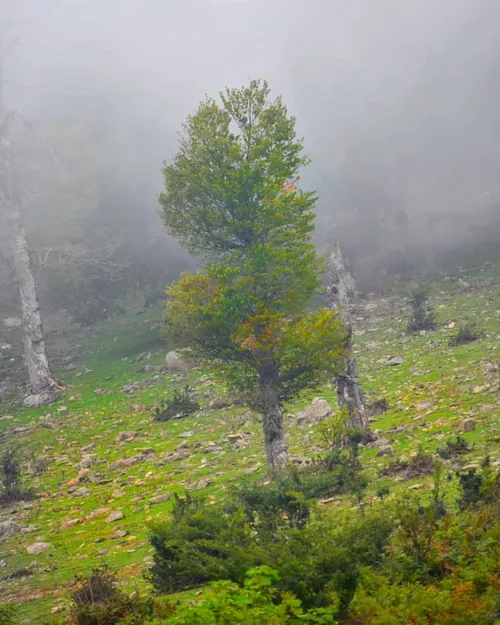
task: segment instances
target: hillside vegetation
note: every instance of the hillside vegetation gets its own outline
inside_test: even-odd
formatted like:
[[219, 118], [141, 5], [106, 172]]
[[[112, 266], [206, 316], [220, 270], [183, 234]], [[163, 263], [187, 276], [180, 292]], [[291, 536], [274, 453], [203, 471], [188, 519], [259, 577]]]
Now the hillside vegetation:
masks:
[[[57, 375], [67, 388], [59, 401], [49, 409], [5, 414], [0, 420], [3, 441], [20, 448], [25, 466], [25, 486], [34, 492], [32, 498], [1, 508], [1, 521], [12, 520], [23, 528], [0, 540], [1, 601], [17, 604], [24, 622], [40, 622], [52, 612], [64, 611], [74, 578], [106, 563], [115, 572], [123, 590], [144, 592], [148, 586], [143, 576], [154, 560], [149, 538], [151, 525], [169, 516], [176, 494], [203, 494], [207, 506], [220, 504], [234, 484], [251, 483], [265, 477], [262, 427], [256, 415], [225, 394], [219, 382], [201, 367], [178, 373], [156, 372], [155, 366], [165, 364], [165, 347], [159, 339], [156, 317], [133, 316], [103, 325], [79, 355], [77, 370]], [[433, 484], [432, 469], [408, 470], [417, 454], [433, 454], [452, 478], [445, 486], [447, 504], [454, 507], [458, 494], [456, 469], [478, 467], [487, 453], [493, 468], [500, 465], [498, 414], [500, 399], [500, 296], [497, 289], [498, 269], [487, 266], [462, 281], [451, 279], [432, 285], [432, 299], [437, 311], [437, 330], [408, 336], [407, 331], [409, 309], [403, 296], [371, 297], [360, 302], [356, 315], [356, 350], [363, 383], [371, 403], [388, 409], [372, 417], [372, 428], [384, 442], [378, 446], [360, 446], [360, 459], [369, 483], [362, 496], [343, 494], [320, 498], [320, 506], [334, 515], [347, 508], [371, 509], [383, 496], [386, 503], [408, 492], [428, 497]], [[325, 444], [317, 424], [296, 415], [314, 399], [309, 395], [287, 407], [286, 432], [293, 466], [304, 467], [323, 450]], [[202, 409], [183, 418], [162, 422], [154, 421], [154, 408], [167, 396], [188, 383]], [[479, 322], [485, 331], [479, 340], [456, 347], [449, 343], [458, 326], [467, 319]], [[460, 455], [442, 452], [459, 435], [468, 444]], [[335, 391], [328, 386], [316, 394], [336, 408]], [[35, 556], [28, 547], [36, 543], [49, 543], [45, 550]]]

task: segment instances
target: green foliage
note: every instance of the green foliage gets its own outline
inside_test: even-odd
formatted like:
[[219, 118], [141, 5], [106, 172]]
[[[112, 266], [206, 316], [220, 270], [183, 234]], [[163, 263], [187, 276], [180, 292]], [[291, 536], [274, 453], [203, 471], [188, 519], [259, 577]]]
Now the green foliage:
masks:
[[477, 323], [473, 322], [466, 322], [458, 328], [454, 335], [450, 338], [449, 342], [450, 346], [457, 346], [473, 342], [479, 339], [484, 335], [484, 331]]
[[335, 625], [332, 609], [318, 609], [304, 611], [299, 600], [289, 593], [280, 593], [276, 587], [280, 577], [278, 572], [265, 565], [248, 570], [243, 588], [231, 582], [217, 582], [210, 585], [196, 602], [177, 608], [173, 616], [161, 622], [165, 625], [258, 625], [266, 623], [275, 625], [307, 623], [319, 625]]
[[461, 509], [465, 509], [471, 507], [476, 507], [483, 504], [491, 503], [500, 501], [500, 471], [495, 472], [489, 462], [489, 458], [486, 458], [482, 472], [480, 473], [474, 468], [467, 471], [458, 473], [461, 494], [458, 502]]
[[0, 605], [0, 625], [18, 625], [19, 621], [17, 617], [17, 613], [16, 609], [12, 606], [5, 604]]
[[94, 569], [88, 577], [77, 579], [77, 586], [71, 595], [71, 621], [76, 625], [140, 625], [152, 610], [152, 601], [144, 600], [137, 597], [133, 599], [126, 596], [117, 588], [115, 576], [106, 568]]
[[317, 387], [336, 373], [342, 362], [343, 332], [336, 313], [323, 309], [310, 313], [308, 306], [321, 287], [322, 262], [311, 239], [314, 227], [314, 194], [299, 189], [295, 182], [299, 169], [309, 162], [295, 133], [295, 122], [280, 99], [269, 101], [269, 89], [266, 82], [252, 81], [248, 87], [227, 90], [221, 94], [221, 105], [209, 98], [203, 101], [195, 114], [188, 117], [178, 151], [172, 163], [164, 168], [165, 190], [160, 196], [163, 219], [168, 230], [194, 252], [203, 254], [211, 262], [198, 274], [185, 276], [167, 290], [165, 334], [171, 344], [191, 347], [196, 355], [218, 364], [228, 386], [244, 394], [250, 404], [261, 411], [294, 397], [302, 390]]
[[17, 447], [9, 445], [4, 448], [0, 453], [0, 503], [7, 503], [22, 499], [28, 495], [28, 492], [23, 489], [22, 484], [22, 467], [20, 451]]
[[445, 445], [437, 450], [437, 454], [443, 459], [448, 459], [467, 453], [471, 451], [471, 447], [467, 441], [461, 436], [457, 435], [455, 440], [450, 440], [446, 441]]
[[182, 418], [194, 413], [200, 409], [199, 403], [195, 400], [193, 391], [187, 384], [183, 389], [174, 389], [172, 396], [160, 402], [152, 411], [154, 415], [154, 419], [161, 422]]
[[412, 310], [412, 316], [407, 327], [409, 332], [416, 332], [424, 330], [430, 330], [435, 329], [436, 325], [435, 318], [435, 313], [429, 301], [429, 291], [425, 288], [417, 288], [411, 295], [410, 302]]
[[430, 475], [434, 471], [435, 463], [432, 455], [425, 453], [422, 448], [419, 448], [418, 452], [408, 460], [395, 459], [390, 461], [388, 465], [382, 469], [381, 468], [380, 474], [384, 476], [392, 476], [402, 474], [408, 479]]

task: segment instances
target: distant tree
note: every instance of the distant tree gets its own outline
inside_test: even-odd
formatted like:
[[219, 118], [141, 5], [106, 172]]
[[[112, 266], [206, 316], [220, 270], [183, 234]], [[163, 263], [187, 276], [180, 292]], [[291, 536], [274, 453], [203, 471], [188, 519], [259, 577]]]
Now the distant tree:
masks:
[[55, 399], [55, 383], [52, 377], [45, 348], [45, 344], [37, 290], [28, 249], [24, 220], [24, 202], [26, 194], [26, 182], [21, 172], [16, 156], [14, 136], [12, 129], [13, 123], [21, 118], [17, 112], [6, 108], [3, 92], [4, 85], [3, 66], [5, 60], [15, 46], [16, 42], [15, 38], [9, 37], [9, 24], [0, 24], [0, 207], [1, 229], [7, 232], [9, 254], [13, 265], [22, 314], [24, 355], [30, 381], [31, 393], [39, 397], [39, 403], [48, 404]]
[[196, 113], [187, 118], [178, 151], [172, 163], [164, 167], [165, 191], [160, 194], [161, 212], [166, 228], [191, 250], [204, 256], [207, 262], [203, 271], [193, 275], [186, 274], [169, 288], [165, 328], [167, 337], [219, 366], [229, 384], [245, 396], [249, 404], [262, 414], [267, 462], [270, 470], [280, 470], [286, 465], [288, 457], [284, 434], [282, 405], [303, 390], [316, 387], [336, 373], [343, 364], [343, 325], [337, 314], [324, 308], [311, 312], [308, 305], [321, 286], [322, 263], [312, 242], [314, 194], [298, 189], [298, 170], [309, 161], [295, 132], [295, 119], [289, 115], [281, 99], [270, 101], [267, 82], [251, 81], [248, 87], [221, 92], [221, 104], [209, 98], [202, 101]]

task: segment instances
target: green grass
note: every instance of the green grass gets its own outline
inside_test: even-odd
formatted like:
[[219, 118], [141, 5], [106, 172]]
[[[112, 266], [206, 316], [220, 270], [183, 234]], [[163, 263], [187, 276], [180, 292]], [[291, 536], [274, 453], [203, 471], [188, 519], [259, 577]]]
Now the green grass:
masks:
[[[25, 526], [37, 525], [36, 531], [15, 536], [0, 544], [1, 578], [0, 600], [19, 603], [21, 616], [29, 623], [41, 622], [58, 599], [65, 597], [74, 578], [105, 562], [118, 572], [125, 588], [147, 585], [143, 575], [152, 552], [148, 542], [149, 523], [168, 514], [172, 502], [150, 505], [150, 498], [166, 491], [173, 493], [196, 487], [207, 478], [211, 483], [203, 491], [211, 501], [221, 499], [232, 482], [264, 476], [263, 438], [258, 417], [246, 409], [233, 407], [215, 411], [205, 408], [210, 399], [222, 392], [221, 386], [200, 370], [160, 377], [160, 381], [130, 396], [120, 391], [127, 382], [152, 376], [135, 372], [142, 363], [129, 362], [142, 352], [152, 351], [151, 365], [163, 362], [166, 350], [152, 324], [161, 318], [158, 311], [156, 317], [130, 316], [104, 324], [83, 346], [83, 362], [90, 372], [78, 377], [75, 372], [56, 375], [69, 388], [55, 405], [45, 410], [21, 411], [10, 420], [0, 419], [0, 428], [9, 430], [18, 424], [30, 427], [28, 432], [8, 435], [25, 450], [26, 457], [48, 455], [52, 459], [46, 473], [29, 479], [40, 495], [29, 510], [14, 506], [10, 516]], [[488, 266], [487, 273], [477, 271], [485, 284], [474, 292], [456, 292], [448, 282], [432, 284], [438, 319], [438, 330], [421, 335], [406, 335], [408, 311], [401, 297], [373, 299], [361, 306], [357, 323], [356, 350], [364, 389], [372, 399], [386, 397], [391, 408], [372, 423], [374, 429], [392, 441], [396, 457], [409, 457], [420, 448], [431, 453], [460, 431], [463, 418], [473, 417], [477, 424], [476, 430], [463, 436], [474, 448], [458, 460], [464, 465], [478, 461], [489, 451], [494, 462], [500, 460], [499, 404], [500, 392], [495, 391], [500, 379], [490, 364], [500, 362], [500, 296], [494, 285], [499, 273]], [[177, 386], [190, 382], [205, 409], [183, 420], [155, 423], [146, 409]], [[413, 485], [426, 492], [431, 478], [421, 478], [407, 482], [378, 476], [390, 459], [376, 457], [375, 449], [363, 449], [361, 456], [371, 480], [367, 502], [381, 485], [390, 485], [392, 496]], [[291, 454], [312, 456], [320, 442], [314, 428], [298, 427], [292, 417], [285, 418]], [[447, 325], [467, 318], [479, 322], [486, 332], [478, 342], [453, 348], [447, 344], [452, 331]], [[79, 485], [88, 487], [91, 496], [76, 499], [69, 491], [68, 482], [76, 478], [83, 448], [92, 443], [95, 458], [87, 477]], [[188, 440], [190, 456], [171, 463], [161, 463], [162, 456]], [[147, 448], [153, 452], [133, 466], [110, 470], [111, 463], [139, 454]], [[41, 539], [50, 543], [52, 549], [36, 557], [27, 555], [26, 546]], [[91, 518], [91, 512], [101, 508], [123, 511], [124, 519], [106, 524], [106, 514]], [[248, 446], [237, 451], [225, 437], [228, 433], [247, 432]], [[312, 399], [308, 395], [287, 408], [293, 416]], [[136, 438], [132, 442], [117, 443], [119, 432], [136, 431]], [[335, 406], [335, 389], [327, 388], [317, 392]], [[18, 571], [37, 560], [33, 575], [16, 577]], [[403, 356], [404, 364], [392, 367], [385, 366], [388, 356]], [[211, 440], [224, 448], [218, 453], [204, 453]], [[111, 538], [117, 527], [128, 532], [124, 538]], [[386, 432], [401, 425], [411, 429], [400, 433]], [[61, 529], [66, 519], [78, 520], [72, 527]], [[114, 490], [124, 491], [124, 497], [113, 497]], [[444, 465], [451, 472], [455, 460]], [[338, 500], [350, 506], [348, 497]], [[191, 431], [188, 439], [179, 436]]]

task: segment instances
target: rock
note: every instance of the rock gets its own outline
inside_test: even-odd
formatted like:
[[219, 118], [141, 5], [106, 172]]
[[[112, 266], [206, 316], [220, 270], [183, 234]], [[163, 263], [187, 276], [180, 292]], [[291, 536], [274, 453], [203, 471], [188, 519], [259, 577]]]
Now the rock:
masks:
[[394, 357], [390, 357], [387, 362], [387, 366], [395, 366], [400, 365], [404, 363], [404, 359], [402, 357], [398, 356], [392, 356]]
[[123, 512], [119, 511], [115, 511], [110, 514], [106, 519], [106, 523], [111, 523], [120, 520], [124, 518]]
[[190, 431], [188, 432], [180, 433], [178, 436], [178, 438], [188, 438], [192, 437], [194, 433]]
[[29, 525], [29, 526], [22, 528], [21, 532], [24, 534], [33, 533], [39, 530], [39, 527], [35, 525]]
[[312, 404], [297, 414], [297, 424], [311, 424], [323, 420], [332, 414], [332, 409], [324, 399], [318, 397], [312, 400]]
[[378, 438], [369, 445], [370, 447], [375, 448], [381, 448], [385, 447], [390, 446], [390, 441], [385, 438], [382, 437]]
[[133, 441], [136, 436], [136, 432], [130, 431], [126, 431], [119, 433], [117, 437], [116, 438], [117, 442], [129, 442]]
[[467, 418], [469, 419], [464, 419], [462, 422], [462, 431], [465, 433], [474, 431], [476, 428], [476, 423], [473, 419]]
[[14, 521], [10, 520], [0, 522], [0, 538], [9, 537], [22, 531], [22, 526]]
[[63, 406], [59, 408], [58, 407], [57, 412], [59, 414], [63, 414], [67, 413], [68, 409], [67, 406]]
[[104, 507], [93, 510], [92, 512], [91, 512], [88, 518], [94, 518], [98, 516], [102, 516], [106, 514], [112, 513], [112, 509], [108, 507]]
[[57, 397], [56, 393], [53, 391], [46, 391], [39, 394], [29, 395], [25, 397], [22, 404], [24, 408], [34, 409], [50, 405], [56, 401]]
[[61, 531], [67, 530], [68, 529], [78, 524], [79, 524], [79, 519], [73, 519], [70, 518], [63, 520], [60, 527]]
[[393, 447], [391, 445], [387, 445], [385, 446], [380, 448], [376, 455], [378, 457], [389, 456], [393, 456], [395, 452], [394, 451]]
[[112, 492], [112, 495], [110, 495], [114, 498], [120, 498], [124, 496], [125, 494], [124, 490], [116, 489]]
[[38, 555], [50, 549], [51, 545], [47, 542], [36, 542], [26, 548], [27, 553], [30, 555]]
[[145, 459], [142, 453], [141, 455], [137, 455], [123, 458], [113, 463], [108, 466], [108, 470], [113, 471], [118, 469], [132, 466]]
[[109, 550], [109, 548], [103, 548], [97, 552], [97, 556], [104, 556], [108, 554]]
[[180, 371], [185, 371], [190, 367], [187, 363], [178, 352], [174, 351], [169, 351], [166, 356], [165, 361], [169, 371], [173, 372]]
[[150, 498], [150, 503], [153, 504], [159, 504], [165, 502], [169, 500], [171, 496], [171, 493], [167, 492], [156, 496], [151, 499]]
[[77, 489], [72, 493], [74, 497], [86, 497], [90, 495], [90, 492], [88, 488], [84, 487], [81, 487]]
[[115, 531], [111, 536], [112, 539], [120, 539], [125, 537], [128, 533], [127, 531], [122, 529], [119, 529]]
[[69, 363], [69, 364], [65, 366], [64, 370], [68, 372], [71, 372], [76, 370], [77, 369], [77, 365], [74, 363]]
[[95, 448], [95, 444], [94, 443], [90, 443], [84, 447], [82, 447], [80, 451], [83, 453], [86, 452], [90, 451]]
[[243, 435], [241, 434], [230, 434], [226, 435], [226, 437], [231, 444], [237, 443], [237, 442], [242, 440], [243, 439]]
[[82, 458], [77, 464], [75, 468], [80, 470], [89, 468], [92, 464], [95, 458], [95, 456], [91, 454], [85, 454]]
[[209, 486], [212, 482], [210, 480], [206, 479], [203, 479], [199, 481], [196, 486], [196, 490], [200, 490], [205, 488]]

